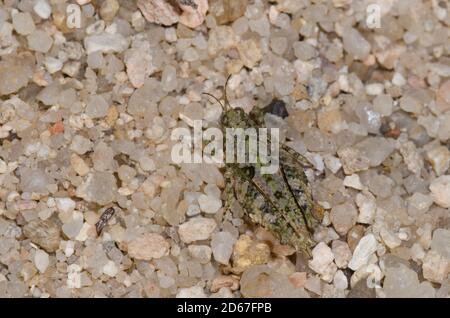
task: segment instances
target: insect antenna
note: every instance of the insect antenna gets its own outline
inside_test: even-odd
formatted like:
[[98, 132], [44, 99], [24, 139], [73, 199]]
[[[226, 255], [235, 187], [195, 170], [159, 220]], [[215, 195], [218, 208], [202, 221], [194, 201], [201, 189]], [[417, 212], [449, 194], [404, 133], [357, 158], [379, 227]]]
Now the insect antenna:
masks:
[[221, 106], [225, 111], [226, 109], [226, 107], [221, 102], [218, 98], [211, 94], [206, 92], [204, 92], [201, 94], [207, 95], [215, 99]]
[[225, 81], [224, 91], [224, 95], [225, 105], [230, 105], [228, 101], [227, 94], [227, 89], [228, 83], [232, 75], [230, 74], [227, 78], [226, 83]]

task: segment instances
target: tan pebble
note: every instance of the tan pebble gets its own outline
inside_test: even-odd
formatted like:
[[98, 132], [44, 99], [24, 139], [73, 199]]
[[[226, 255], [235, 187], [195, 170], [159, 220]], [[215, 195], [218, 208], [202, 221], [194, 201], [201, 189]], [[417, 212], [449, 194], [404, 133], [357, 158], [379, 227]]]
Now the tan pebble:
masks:
[[179, 18], [179, 22], [186, 26], [191, 28], [195, 28], [203, 23], [207, 11], [209, 7], [208, 4], [208, 0], [192, 0], [197, 4], [197, 8], [193, 8], [192, 6], [186, 5], [179, 5], [183, 12]]
[[60, 233], [60, 229], [56, 222], [50, 219], [44, 220], [38, 219], [31, 221], [24, 226], [23, 231], [24, 235], [28, 238], [34, 243], [38, 245], [48, 252], [55, 252], [59, 247], [60, 242], [61, 238]]
[[212, 281], [211, 290], [212, 293], [219, 291], [221, 288], [226, 287], [231, 289], [232, 290], [237, 290], [239, 286], [239, 280], [234, 276], [227, 276], [223, 275], [218, 277], [217, 277]]
[[270, 249], [268, 245], [264, 243], [259, 243], [253, 240], [247, 235], [242, 235], [239, 239], [235, 244], [233, 252], [233, 267], [236, 272], [241, 272], [250, 267], [256, 265], [264, 264], [268, 262], [270, 258]]
[[157, 259], [167, 255], [169, 251], [170, 245], [161, 235], [154, 233], [146, 233], [134, 239], [128, 243], [128, 254], [133, 258], [141, 260], [146, 260]]
[[119, 115], [118, 111], [116, 106], [112, 106], [108, 108], [107, 114], [105, 120], [108, 125], [109, 126], [113, 126]]
[[72, 154], [71, 159], [71, 164], [75, 172], [81, 176], [84, 176], [89, 173], [89, 166], [85, 163], [83, 159], [76, 154]]
[[63, 132], [64, 130], [64, 126], [62, 122], [60, 121], [58, 121], [49, 128], [50, 133], [53, 135], [55, 135]]
[[347, 234], [347, 242], [351, 250], [353, 251], [356, 247], [361, 238], [364, 236], [364, 232], [365, 230], [364, 226], [360, 225], [356, 225], [349, 230]]
[[295, 272], [289, 276], [289, 281], [297, 288], [301, 288], [305, 285], [307, 278], [306, 272]]

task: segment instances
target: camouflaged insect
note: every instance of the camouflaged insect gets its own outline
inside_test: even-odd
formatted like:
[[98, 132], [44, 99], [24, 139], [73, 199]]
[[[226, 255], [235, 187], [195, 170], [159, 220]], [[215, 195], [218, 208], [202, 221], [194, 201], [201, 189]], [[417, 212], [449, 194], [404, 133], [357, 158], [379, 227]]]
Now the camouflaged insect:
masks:
[[[321, 210], [316, 208], [312, 199], [311, 190], [306, 176], [304, 172], [305, 166], [309, 166], [307, 160], [291, 148], [281, 143], [280, 148], [279, 168], [276, 174], [260, 174], [261, 163], [258, 156], [256, 164], [246, 163], [226, 163], [224, 176], [225, 180], [224, 198], [226, 210], [230, 209], [233, 201], [237, 201], [251, 221], [262, 226], [277, 236], [282, 244], [288, 244], [292, 246], [299, 252], [310, 255], [310, 250], [314, 243], [311, 237], [312, 230], [317, 224], [319, 217], [317, 212]], [[255, 109], [247, 115], [241, 107], [235, 108], [227, 107], [226, 94], [224, 112], [221, 118], [222, 129], [231, 128], [258, 128], [264, 126], [264, 117], [266, 112], [270, 111], [274, 114], [283, 117], [287, 116], [287, 112], [282, 101], [273, 102], [268, 107], [276, 105], [276, 109]], [[275, 103], [282, 103], [281, 107]]]

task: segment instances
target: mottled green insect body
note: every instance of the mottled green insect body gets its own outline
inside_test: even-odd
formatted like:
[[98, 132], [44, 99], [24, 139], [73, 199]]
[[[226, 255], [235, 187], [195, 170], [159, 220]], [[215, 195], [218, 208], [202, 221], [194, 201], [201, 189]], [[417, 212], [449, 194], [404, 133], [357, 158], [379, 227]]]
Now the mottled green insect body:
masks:
[[[230, 208], [233, 201], [237, 201], [251, 221], [262, 226], [277, 236], [281, 243], [293, 246], [297, 251], [310, 254], [310, 248], [315, 244], [311, 238], [311, 232], [317, 221], [314, 215], [314, 206], [309, 185], [304, 170], [307, 161], [299, 154], [292, 149], [282, 144], [280, 147], [279, 168], [275, 174], [260, 174], [261, 161], [259, 157], [256, 163], [227, 163], [225, 167], [225, 186], [224, 197], [226, 210]], [[222, 128], [255, 128], [264, 127], [264, 110], [257, 109], [248, 114], [241, 108], [224, 107], [224, 112], [221, 119]], [[270, 136], [267, 142], [271, 144]]]

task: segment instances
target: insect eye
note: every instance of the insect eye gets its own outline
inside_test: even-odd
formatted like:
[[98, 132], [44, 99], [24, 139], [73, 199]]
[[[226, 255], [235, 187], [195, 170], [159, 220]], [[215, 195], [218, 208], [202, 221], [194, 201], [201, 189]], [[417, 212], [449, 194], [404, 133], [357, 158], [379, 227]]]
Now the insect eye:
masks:
[[255, 170], [253, 166], [248, 166], [244, 168], [243, 169], [243, 170], [246, 176], [250, 179], [252, 179], [253, 178], [255, 174]]

